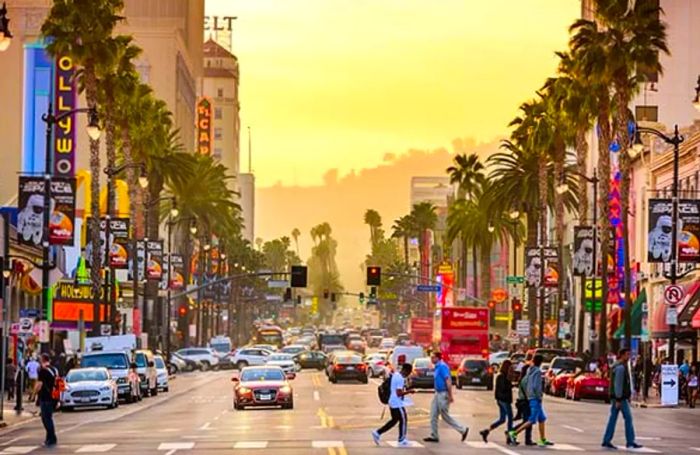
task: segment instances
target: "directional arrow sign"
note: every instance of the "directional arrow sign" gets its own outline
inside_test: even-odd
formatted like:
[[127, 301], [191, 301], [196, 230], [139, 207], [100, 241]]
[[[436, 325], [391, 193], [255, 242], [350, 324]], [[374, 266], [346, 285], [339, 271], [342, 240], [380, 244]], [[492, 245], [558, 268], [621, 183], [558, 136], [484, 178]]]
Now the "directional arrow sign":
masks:
[[671, 380], [663, 382], [663, 385], [673, 387], [671, 388], [675, 387], [676, 383], [676, 381], [672, 379]]
[[417, 285], [416, 287], [416, 291], [419, 292], [440, 292], [442, 286], [438, 285]]

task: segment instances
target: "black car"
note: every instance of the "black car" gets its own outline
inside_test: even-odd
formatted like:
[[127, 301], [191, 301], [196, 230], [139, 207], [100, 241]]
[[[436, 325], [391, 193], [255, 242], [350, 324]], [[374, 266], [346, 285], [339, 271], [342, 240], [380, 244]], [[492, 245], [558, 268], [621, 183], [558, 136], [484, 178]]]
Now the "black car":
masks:
[[431, 361], [429, 357], [414, 358], [413, 365], [413, 372], [410, 378], [410, 387], [414, 388], [429, 389], [434, 389], [434, 370]]
[[327, 361], [327, 356], [323, 352], [317, 351], [304, 351], [294, 356], [294, 361], [303, 369], [309, 368], [313, 368], [319, 370], [323, 370], [326, 365]]
[[487, 360], [477, 359], [464, 359], [459, 366], [456, 379], [456, 387], [460, 389], [465, 386], [485, 386], [489, 390], [493, 390], [493, 370], [491, 366], [489, 366]]
[[328, 370], [328, 375], [330, 383], [335, 383], [339, 380], [357, 380], [363, 383], [368, 383], [367, 365], [363, 361], [362, 356], [350, 354], [341, 354], [334, 357], [332, 365]]

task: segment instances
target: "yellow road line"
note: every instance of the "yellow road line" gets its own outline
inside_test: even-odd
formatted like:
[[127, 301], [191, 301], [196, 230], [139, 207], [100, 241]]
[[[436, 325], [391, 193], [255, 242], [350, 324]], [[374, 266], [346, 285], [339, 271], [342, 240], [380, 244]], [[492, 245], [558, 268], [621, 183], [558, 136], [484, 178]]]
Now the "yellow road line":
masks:
[[328, 417], [326, 413], [324, 408], [319, 408], [317, 414], [317, 415], [320, 419], [321, 427], [324, 428], [328, 428]]
[[336, 451], [334, 447], [328, 447], [328, 455], [336, 455]]
[[348, 454], [346, 449], [343, 447], [339, 447], [338, 450], [338, 455], [346, 455]]

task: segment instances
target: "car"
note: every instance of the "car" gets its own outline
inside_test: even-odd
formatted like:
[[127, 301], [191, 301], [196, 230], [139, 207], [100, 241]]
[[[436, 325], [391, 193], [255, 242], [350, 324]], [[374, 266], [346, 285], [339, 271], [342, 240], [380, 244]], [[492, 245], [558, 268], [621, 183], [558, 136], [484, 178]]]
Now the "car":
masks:
[[136, 350], [134, 353], [134, 362], [137, 368], [137, 374], [139, 375], [141, 391], [143, 396], [155, 396], [158, 392], [158, 384], [157, 373], [155, 365], [155, 358], [153, 353], [149, 350]]
[[255, 344], [250, 347], [258, 349], [262, 349], [271, 353], [279, 351], [278, 350], [278, 349], [275, 345], [269, 344]]
[[380, 343], [379, 345], [379, 349], [382, 350], [390, 350], [394, 348], [396, 344], [394, 340], [391, 338], [383, 338]]
[[197, 361], [200, 365], [200, 370], [205, 371], [212, 369], [218, 369], [219, 363], [220, 362], [219, 358], [211, 348], [193, 347], [191, 348], [184, 348], [177, 351], [180, 356]]
[[526, 355], [523, 353], [515, 353], [510, 356], [511, 366], [508, 372], [508, 379], [512, 382], [510, 383], [516, 384], [520, 381], [521, 371], [525, 363], [525, 359]]
[[348, 349], [364, 355], [366, 350], [366, 343], [361, 338], [357, 337], [348, 341], [347, 346]]
[[117, 384], [118, 397], [129, 403], [140, 400], [141, 395], [138, 375], [130, 375], [130, 366], [131, 362], [129, 356], [125, 351], [117, 350], [111, 351], [95, 351], [84, 354], [81, 359], [81, 368], [100, 367], [106, 367]]
[[297, 369], [297, 365], [294, 360], [294, 356], [292, 354], [278, 353], [274, 353], [267, 356], [265, 364], [269, 366], [279, 366], [286, 373], [284, 374], [296, 373]]
[[271, 351], [254, 347], [244, 347], [236, 350], [230, 360], [236, 369], [240, 370], [248, 366], [261, 366], [265, 364], [269, 355], [271, 354]]
[[305, 351], [298, 354], [294, 357], [297, 364], [303, 369], [310, 368], [314, 368], [318, 370], [323, 370], [327, 363], [327, 356], [323, 352], [319, 351]]
[[242, 410], [247, 407], [279, 406], [285, 409], [294, 409], [293, 390], [289, 382], [289, 378], [279, 366], [249, 366], [242, 369], [239, 375], [233, 377], [234, 387], [233, 407], [237, 410]]
[[371, 335], [368, 340], [368, 344], [370, 348], [378, 348], [381, 344], [383, 337], [379, 335]]
[[345, 353], [334, 356], [333, 361], [330, 367], [328, 376], [331, 383], [336, 383], [340, 380], [351, 379], [357, 380], [365, 384], [368, 384], [367, 367], [361, 356], [354, 352], [349, 354]]
[[399, 333], [396, 337], [396, 345], [406, 345], [410, 343], [410, 335], [407, 333]]
[[341, 355], [357, 355], [356, 352], [345, 349], [341, 350], [335, 350], [327, 355], [327, 359], [325, 369], [325, 373], [328, 377], [331, 369], [332, 369], [334, 360], [336, 356]]
[[479, 359], [466, 358], [462, 360], [457, 371], [456, 382], [456, 388], [461, 389], [465, 386], [485, 386], [489, 390], [493, 390], [493, 368], [488, 364], [487, 360]]
[[117, 407], [119, 396], [116, 382], [112, 377], [108, 369], [104, 367], [89, 367], [87, 368], [78, 368], [70, 370], [65, 378], [66, 386], [61, 395], [61, 409], [65, 411], [69, 411], [79, 407], [86, 407], [103, 406], [111, 409]]
[[329, 354], [335, 351], [343, 351], [347, 349], [346, 346], [338, 344], [338, 345], [333, 344], [329, 344], [324, 346], [323, 351], [324, 353]]
[[547, 393], [550, 389], [551, 381], [562, 372], [573, 372], [577, 370], [582, 371], [585, 365], [583, 359], [576, 357], [558, 357], [553, 358], [549, 368], [543, 373], [544, 389]]
[[554, 396], [558, 396], [562, 397], [565, 396], [567, 389], [569, 380], [579, 373], [576, 372], [563, 370], [553, 378], [550, 380], [549, 385], [548, 393]]
[[410, 386], [413, 388], [430, 389], [434, 389], [434, 369], [430, 357], [421, 357], [413, 360], [413, 372], [410, 378]]
[[584, 372], [570, 378], [567, 384], [566, 398], [576, 401], [585, 398], [601, 399], [608, 403], [610, 402], [609, 389], [609, 382], [608, 378], [602, 377], [596, 373]]
[[569, 355], [569, 351], [563, 349], [549, 348], [534, 348], [528, 350], [525, 357], [525, 361], [529, 362], [533, 359], [535, 355], [542, 355], [543, 359], [543, 363], [551, 363], [554, 357], [565, 357]]
[[297, 344], [294, 344], [286, 346], [279, 350], [280, 353], [289, 354], [295, 355], [299, 353], [307, 350], [307, 347], [305, 345]]
[[389, 354], [387, 361], [388, 361], [389, 367], [392, 371], [399, 371], [401, 365], [405, 363], [412, 363], [417, 358], [426, 357], [425, 351], [422, 346], [414, 346], [397, 345]]
[[192, 359], [185, 358], [176, 352], [171, 352], [171, 364], [176, 365], [177, 369], [176, 372], [190, 372], [195, 371], [200, 369], [201, 363]]
[[504, 360], [509, 359], [511, 356], [510, 352], [506, 351], [498, 351], [500, 352], [495, 352], [490, 354], [489, 357], [489, 364], [492, 365], [498, 365], [502, 364]]
[[364, 361], [368, 368], [368, 373], [370, 377], [385, 377], [387, 370], [387, 354], [373, 353], [366, 356], [365, 357]]
[[169, 374], [162, 356], [156, 355], [154, 359], [157, 376], [157, 384], [158, 390], [165, 392], [169, 392]]

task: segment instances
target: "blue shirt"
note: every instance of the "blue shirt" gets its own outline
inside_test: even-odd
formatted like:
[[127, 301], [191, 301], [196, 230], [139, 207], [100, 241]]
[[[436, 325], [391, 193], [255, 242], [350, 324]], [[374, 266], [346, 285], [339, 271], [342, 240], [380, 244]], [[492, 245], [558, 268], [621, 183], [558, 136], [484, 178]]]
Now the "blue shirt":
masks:
[[450, 369], [448, 365], [442, 359], [435, 365], [434, 374], [434, 388], [436, 392], [447, 392], [447, 387], [446, 380], [451, 377]]

